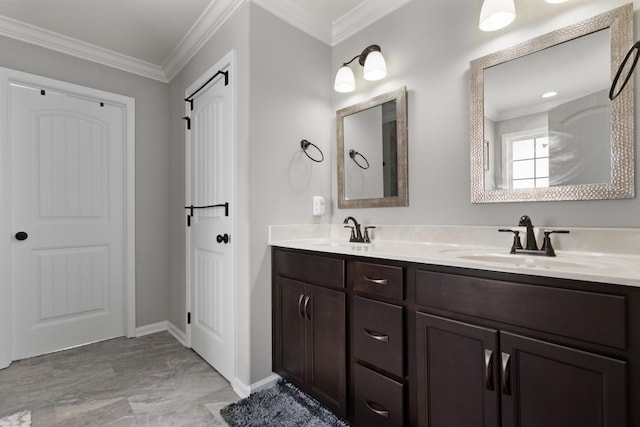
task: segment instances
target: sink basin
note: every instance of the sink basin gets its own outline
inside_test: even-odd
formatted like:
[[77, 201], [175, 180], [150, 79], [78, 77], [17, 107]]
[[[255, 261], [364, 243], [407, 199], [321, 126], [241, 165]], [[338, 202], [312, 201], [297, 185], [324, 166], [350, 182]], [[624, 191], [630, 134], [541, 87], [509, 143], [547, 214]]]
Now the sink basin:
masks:
[[627, 262], [590, 257], [583, 259], [567, 259], [552, 257], [511, 254], [495, 254], [475, 253], [456, 256], [460, 259], [519, 267], [547, 269], [561, 269], [565, 270], [584, 269], [608, 269], [620, 267], [628, 267]]

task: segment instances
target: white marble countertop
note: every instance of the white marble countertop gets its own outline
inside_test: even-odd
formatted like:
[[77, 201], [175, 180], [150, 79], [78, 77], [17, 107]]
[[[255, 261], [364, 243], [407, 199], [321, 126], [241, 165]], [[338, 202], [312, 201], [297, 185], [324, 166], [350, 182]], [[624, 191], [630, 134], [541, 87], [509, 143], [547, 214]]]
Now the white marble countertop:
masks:
[[[279, 247], [393, 260], [541, 276], [581, 280], [640, 287], [640, 229], [570, 229], [570, 235], [554, 235], [553, 243], [557, 256], [552, 257], [518, 254], [509, 254], [512, 240], [512, 233], [497, 233], [497, 227], [377, 226], [371, 243], [349, 243], [349, 233], [342, 228], [342, 224], [321, 224], [313, 225], [269, 226], [269, 245]], [[582, 241], [569, 243], [572, 237]], [[541, 235], [546, 228], [535, 231]], [[543, 239], [538, 239], [539, 247]], [[477, 244], [471, 242], [484, 242]]]

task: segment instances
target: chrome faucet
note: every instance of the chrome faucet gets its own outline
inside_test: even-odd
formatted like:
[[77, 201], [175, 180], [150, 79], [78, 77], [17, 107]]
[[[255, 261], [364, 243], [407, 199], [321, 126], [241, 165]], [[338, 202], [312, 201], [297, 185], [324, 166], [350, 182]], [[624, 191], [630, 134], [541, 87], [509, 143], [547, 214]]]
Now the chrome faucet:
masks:
[[350, 242], [365, 242], [361, 230], [361, 226], [354, 217], [350, 216], [344, 219], [343, 224], [348, 224], [350, 220], [353, 222], [353, 226], [346, 225], [345, 228], [351, 228]]

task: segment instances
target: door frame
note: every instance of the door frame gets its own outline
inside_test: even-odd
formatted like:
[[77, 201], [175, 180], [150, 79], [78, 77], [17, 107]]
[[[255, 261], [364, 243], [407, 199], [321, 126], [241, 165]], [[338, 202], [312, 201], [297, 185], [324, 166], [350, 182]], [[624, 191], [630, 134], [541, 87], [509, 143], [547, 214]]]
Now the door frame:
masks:
[[11, 144], [9, 126], [10, 103], [9, 96], [9, 83], [15, 83], [38, 87], [55, 92], [85, 99], [91, 99], [122, 107], [124, 112], [124, 134], [125, 140], [123, 149], [124, 189], [124, 326], [125, 337], [136, 337], [135, 308], [135, 102], [134, 98], [10, 69], [0, 67], [0, 100], [7, 100], [0, 103], [0, 234], [0, 301], [0, 369], [9, 366], [12, 361], [12, 327], [11, 238], [12, 234], [11, 223], [12, 179]]
[[[231, 50], [201, 75], [186, 88], [184, 94], [185, 98], [203, 85], [219, 70], [227, 71], [232, 93], [232, 104], [231, 131], [233, 143], [233, 157], [232, 174], [234, 178], [234, 187], [230, 199], [229, 215], [233, 217], [233, 228], [230, 235], [236, 236], [236, 225], [238, 217], [236, 213], [236, 167], [235, 163], [237, 158], [236, 123], [236, 80], [235, 67], [236, 55], [235, 50]], [[191, 242], [189, 229], [185, 230], [185, 285], [186, 289], [185, 316], [186, 343], [188, 347], [192, 348], [191, 335], [191, 326], [186, 320], [186, 313], [192, 312], [191, 301], [192, 294], [191, 287], [189, 248]], [[189, 145], [190, 137], [189, 130], [185, 125], [185, 207], [191, 202], [187, 199], [190, 193], [190, 175], [191, 171], [189, 167], [190, 156]], [[237, 313], [236, 306], [237, 296], [236, 287], [234, 282], [233, 293], [233, 316], [232, 320], [234, 333], [233, 342], [234, 347], [233, 370], [234, 382], [236, 375], [237, 335]], [[190, 117], [191, 113], [190, 104], [185, 101], [185, 116]], [[233, 244], [233, 257], [236, 261], [238, 253], [238, 245]], [[236, 265], [234, 261], [234, 280], [237, 284]]]

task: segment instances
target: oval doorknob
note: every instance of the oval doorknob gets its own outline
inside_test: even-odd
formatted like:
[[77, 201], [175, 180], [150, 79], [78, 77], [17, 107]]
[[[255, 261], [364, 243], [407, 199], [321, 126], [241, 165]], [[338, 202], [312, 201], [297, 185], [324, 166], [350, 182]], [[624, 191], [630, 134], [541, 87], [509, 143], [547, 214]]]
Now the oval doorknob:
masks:
[[229, 242], [230, 238], [228, 234], [226, 233], [223, 235], [217, 235], [216, 239], [218, 243], [223, 243], [223, 241], [226, 245]]
[[20, 241], [26, 240], [28, 238], [28, 234], [27, 233], [23, 231], [20, 231], [15, 234], [15, 238]]

